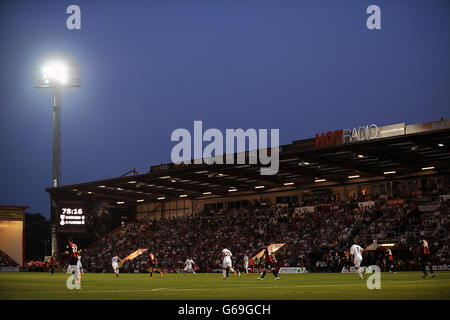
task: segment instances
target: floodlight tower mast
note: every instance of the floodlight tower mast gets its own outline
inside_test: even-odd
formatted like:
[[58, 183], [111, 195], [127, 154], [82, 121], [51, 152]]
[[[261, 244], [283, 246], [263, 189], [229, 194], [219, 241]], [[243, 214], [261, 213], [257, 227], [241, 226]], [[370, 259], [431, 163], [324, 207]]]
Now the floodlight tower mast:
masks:
[[61, 96], [60, 91], [58, 86], [55, 86], [52, 98], [53, 116], [53, 154], [52, 177], [52, 184], [54, 188], [60, 186], [61, 180]]

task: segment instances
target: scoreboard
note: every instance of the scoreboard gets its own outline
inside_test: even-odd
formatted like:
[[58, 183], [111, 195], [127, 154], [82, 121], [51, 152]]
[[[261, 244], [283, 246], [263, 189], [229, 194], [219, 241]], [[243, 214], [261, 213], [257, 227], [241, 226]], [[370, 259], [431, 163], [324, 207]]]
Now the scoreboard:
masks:
[[56, 212], [56, 233], [84, 233], [86, 230], [86, 226], [87, 222], [86, 217], [86, 210], [83, 206], [81, 202], [62, 202], [57, 205]]

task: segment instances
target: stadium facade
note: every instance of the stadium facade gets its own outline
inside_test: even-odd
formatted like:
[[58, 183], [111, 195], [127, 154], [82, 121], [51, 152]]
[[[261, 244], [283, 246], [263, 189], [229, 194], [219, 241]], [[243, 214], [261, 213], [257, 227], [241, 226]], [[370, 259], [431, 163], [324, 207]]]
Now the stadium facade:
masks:
[[[25, 221], [25, 210], [29, 207], [27, 206], [0, 205], [0, 260], [4, 259], [8, 260], [10, 259], [17, 265], [24, 265], [25, 261], [25, 229], [24, 225]], [[0, 271], [10, 271], [17, 268], [3, 268], [0, 263]]]
[[[142, 221], [187, 216], [213, 210], [239, 208], [256, 199], [273, 203], [296, 203], [299, 211], [306, 212], [315, 210], [311, 203], [335, 201], [358, 200], [364, 205], [374, 198], [390, 199], [390, 201], [401, 201], [402, 197], [412, 194], [425, 197], [431, 190], [441, 195], [450, 194], [450, 119], [409, 125], [405, 123], [383, 126], [368, 124], [353, 128], [316, 132], [312, 138], [296, 141], [279, 147], [279, 172], [275, 175], [260, 175], [260, 164], [211, 165], [205, 164], [164, 164], [153, 166], [147, 173], [45, 189], [51, 197], [52, 251], [59, 254], [61, 240], [69, 235], [81, 235], [88, 232], [98, 218], [106, 213], [116, 216], [115, 225], [119, 220]], [[244, 155], [248, 159], [249, 151]]]

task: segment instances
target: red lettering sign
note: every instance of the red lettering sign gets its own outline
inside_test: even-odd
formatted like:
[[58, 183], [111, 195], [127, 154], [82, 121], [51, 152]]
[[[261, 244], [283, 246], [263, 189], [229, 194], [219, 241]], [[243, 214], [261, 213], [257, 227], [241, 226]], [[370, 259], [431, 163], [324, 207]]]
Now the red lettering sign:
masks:
[[342, 143], [342, 136], [343, 130], [337, 130], [333, 132], [332, 131], [328, 131], [325, 135], [325, 133], [321, 133], [321, 135], [317, 134], [315, 136], [315, 147], [317, 148], [327, 146], [338, 145]]

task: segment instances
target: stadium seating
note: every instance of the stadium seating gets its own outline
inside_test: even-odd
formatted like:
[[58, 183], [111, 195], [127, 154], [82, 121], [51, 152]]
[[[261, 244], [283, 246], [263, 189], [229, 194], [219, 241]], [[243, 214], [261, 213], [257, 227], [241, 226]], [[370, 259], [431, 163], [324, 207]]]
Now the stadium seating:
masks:
[[19, 267], [19, 263], [18, 265], [14, 260], [1, 250], [0, 251], [0, 267]]
[[[253, 203], [247, 208], [229, 210], [205, 211], [196, 216], [158, 220], [145, 223], [129, 223], [117, 231], [109, 234], [91, 245], [85, 252], [83, 259], [83, 266], [90, 271], [111, 271], [111, 258], [116, 254], [123, 258], [138, 248], [150, 248], [156, 255], [162, 267], [180, 269], [187, 256], [192, 256], [202, 271], [220, 268], [220, 251], [225, 247], [231, 249], [238, 267], [242, 265], [243, 254], [247, 252], [250, 257], [260, 251], [266, 241], [288, 244], [276, 254], [282, 266], [305, 266], [311, 271], [339, 271], [343, 265], [342, 254], [355, 242], [367, 245], [373, 240], [397, 243], [393, 250], [399, 267], [408, 268], [415, 256], [419, 238], [423, 236], [428, 242], [435, 262], [446, 262], [448, 258], [450, 201], [442, 202], [418, 202], [418, 198], [412, 197], [399, 202], [376, 199], [374, 207], [359, 207], [357, 201], [321, 203], [314, 213], [297, 213], [294, 206], [284, 205], [273, 205], [265, 208]], [[126, 263], [123, 267], [124, 272], [144, 271], [147, 265], [146, 254]], [[383, 254], [366, 257], [370, 263], [382, 264]], [[426, 210], [420, 210], [420, 205], [432, 205]]]

